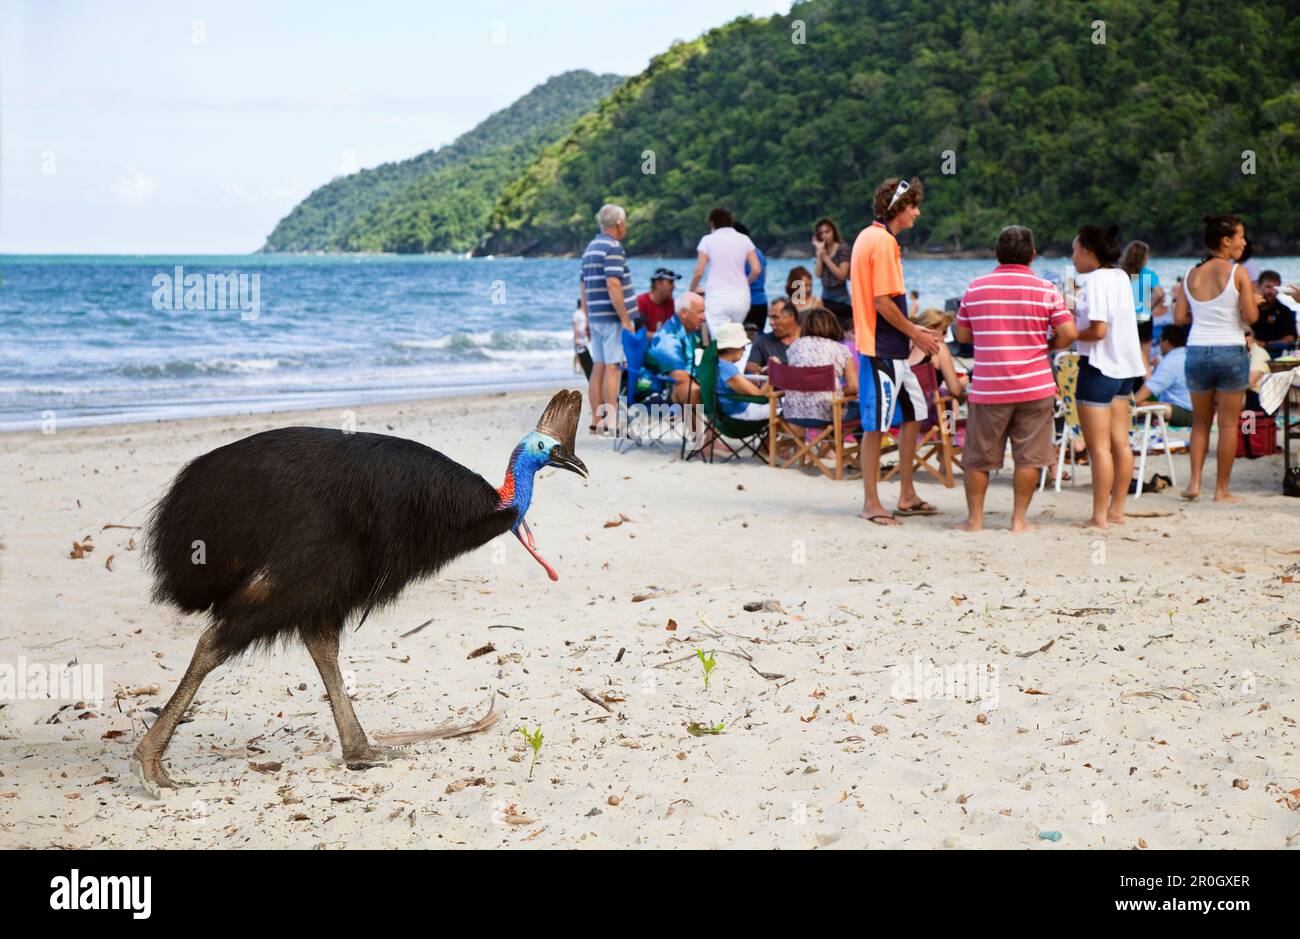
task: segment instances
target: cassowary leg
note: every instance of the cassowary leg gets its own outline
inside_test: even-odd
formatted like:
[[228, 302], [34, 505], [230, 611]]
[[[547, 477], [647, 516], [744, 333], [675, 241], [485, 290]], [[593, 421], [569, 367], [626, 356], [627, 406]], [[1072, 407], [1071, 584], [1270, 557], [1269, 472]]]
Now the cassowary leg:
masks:
[[344, 762], [350, 765], [361, 764], [365, 766], [381, 764], [396, 756], [405, 756], [401, 751], [371, 745], [356, 716], [344, 685], [338, 662], [339, 647], [338, 634], [332, 631], [324, 635], [313, 633], [304, 636], [303, 640], [323, 680], [340, 737]]
[[216, 627], [211, 627], [200, 636], [192, 659], [177, 688], [157, 719], [136, 748], [131, 759], [132, 767], [145, 789], [155, 798], [160, 798], [164, 789], [175, 789], [193, 784], [186, 782], [178, 783], [170, 778], [162, 766], [161, 760], [185, 711], [190, 705], [199, 687], [207, 675], [225, 660], [225, 655], [217, 649]]

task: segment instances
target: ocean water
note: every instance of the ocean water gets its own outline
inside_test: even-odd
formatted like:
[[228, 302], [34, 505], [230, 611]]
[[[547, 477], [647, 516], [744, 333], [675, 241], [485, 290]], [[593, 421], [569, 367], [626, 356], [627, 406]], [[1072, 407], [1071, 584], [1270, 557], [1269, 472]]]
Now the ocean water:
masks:
[[[35, 429], [52, 413], [60, 426], [320, 407], [575, 383], [571, 323], [579, 275], [577, 260], [369, 256], [252, 256], [0, 256], [0, 431]], [[992, 264], [984, 260], [918, 260], [905, 263], [909, 288], [920, 290], [922, 306], [941, 306]], [[637, 291], [648, 289], [648, 276], [658, 266], [669, 266], [689, 281], [694, 259], [631, 259]], [[193, 291], [187, 305], [183, 288], [185, 275], [235, 275], [229, 294]], [[805, 260], [771, 260], [766, 282], [772, 296], [782, 291], [787, 270]], [[1259, 259], [1291, 282], [1300, 280], [1300, 258]], [[1192, 262], [1185, 259], [1157, 259], [1152, 266], [1167, 285]], [[1039, 270], [1065, 270], [1064, 260], [1043, 260]]]

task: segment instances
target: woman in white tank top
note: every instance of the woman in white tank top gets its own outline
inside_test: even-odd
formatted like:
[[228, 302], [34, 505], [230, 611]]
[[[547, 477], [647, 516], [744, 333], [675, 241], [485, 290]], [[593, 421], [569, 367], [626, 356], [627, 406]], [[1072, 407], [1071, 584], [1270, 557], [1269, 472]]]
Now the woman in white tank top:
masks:
[[1211, 427], [1217, 414], [1219, 428], [1215, 501], [1240, 502], [1228, 491], [1237, 446], [1241, 412], [1249, 379], [1249, 358], [1245, 341], [1245, 329], [1259, 318], [1251, 278], [1238, 262], [1246, 246], [1244, 224], [1232, 215], [1207, 215], [1202, 218], [1205, 225], [1204, 242], [1210, 256], [1187, 272], [1175, 304], [1174, 321], [1179, 324], [1191, 323], [1185, 363], [1185, 375], [1193, 406], [1193, 426], [1190, 444], [1191, 481], [1183, 497], [1193, 500], [1200, 495], [1204, 464], [1207, 457]]

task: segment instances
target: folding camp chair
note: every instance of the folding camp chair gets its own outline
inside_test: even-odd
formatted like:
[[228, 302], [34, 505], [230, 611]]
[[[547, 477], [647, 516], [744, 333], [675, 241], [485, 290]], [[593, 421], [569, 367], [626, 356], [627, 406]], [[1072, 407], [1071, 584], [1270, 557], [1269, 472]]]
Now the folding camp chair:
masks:
[[[624, 408], [627, 418], [627, 425], [615, 440], [615, 452], [622, 452], [634, 445], [639, 447], [648, 440], [652, 445], [664, 445], [672, 434], [683, 436], [681, 406], [673, 403], [670, 397], [672, 382], [668, 377], [645, 366], [645, 360], [651, 339], [644, 326], [635, 332], [623, 330], [621, 336], [626, 368], [626, 385], [624, 391]], [[652, 410], [661, 416], [666, 413], [669, 419], [668, 436], [664, 433], [662, 425], [650, 419]]]
[[[1062, 476], [1067, 451], [1070, 459], [1071, 473], [1070, 481], [1073, 486], [1077, 475], [1073, 445], [1074, 440], [1082, 437], [1076, 397], [1079, 369], [1079, 354], [1065, 351], [1057, 353], [1054, 362], [1054, 367], [1057, 386], [1057, 399], [1054, 419], [1062, 424], [1058, 434], [1058, 455], [1054, 489], [1060, 493]], [[1046, 488], [1047, 470], [1045, 466], [1041, 473], [1039, 490]]]
[[[859, 443], [845, 444], [846, 434], [860, 434], [860, 422], [856, 419], [844, 420], [845, 407], [853, 401], [841, 395], [833, 366], [795, 367], [772, 361], [768, 366], [770, 405], [768, 444], [768, 463], [773, 467], [787, 468], [797, 463], [801, 466], [815, 466], [823, 475], [836, 480], [843, 479], [846, 468], [858, 460]], [[778, 412], [778, 400], [786, 391], [805, 392], [827, 392], [831, 393], [832, 421], [827, 423], [817, 420], [786, 418]], [[794, 454], [783, 460], [777, 455], [782, 442], [792, 444]], [[831, 456], [835, 457], [829, 469], [824, 461]]]
[[[719, 444], [727, 449], [727, 455], [722, 462], [743, 456], [747, 452], [757, 457], [769, 428], [769, 419], [754, 421], [742, 420], [729, 416], [720, 407], [720, 398], [745, 403], [769, 403], [770, 395], [756, 396], [721, 393], [717, 390], [718, 367], [718, 351], [715, 342], [705, 347], [696, 369], [696, 379], [700, 389], [702, 417], [705, 423], [703, 444], [699, 449], [687, 452], [684, 457], [688, 460], [698, 451], [706, 462], [712, 463], [714, 447]], [[736, 442], [734, 447], [728, 440]]]

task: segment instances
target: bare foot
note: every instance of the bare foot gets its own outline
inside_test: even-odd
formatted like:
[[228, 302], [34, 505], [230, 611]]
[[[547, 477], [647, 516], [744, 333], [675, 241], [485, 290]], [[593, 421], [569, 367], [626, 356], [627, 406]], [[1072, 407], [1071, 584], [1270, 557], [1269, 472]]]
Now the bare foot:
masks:
[[1024, 521], [1017, 521], [1013, 520], [1010, 527], [1010, 531], [1017, 534], [1024, 533], [1031, 533], [1038, 530], [1038, 526]]
[[1198, 485], [1196, 488], [1190, 487], [1182, 492], [1182, 498], [1192, 501], [1198, 498], [1200, 494], [1200, 489]]
[[1216, 493], [1214, 500], [1216, 502], [1235, 504], [1239, 504], [1243, 502], [1242, 498], [1225, 491], [1221, 493]]
[[1108, 515], [1108, 523], [1112, 525], [1126, 525], [1126, 520], [1125, 516], [1121, 514], [1122, 515]]
[[1089, 528], [1095, 528], [1101, 530], [1107, 530], [1109, 526], [1107, 519], [1101, 519], [1091, 518], [1087, 520], [1075, 523], [1075, 527], [1086, 529]]
[[952, 530], [970, 533], [975, 533], [983, 531], [983, 525], [982, 521], [978, 522], [973, 522], [969, 519], [963, 522], [952, 525]]

